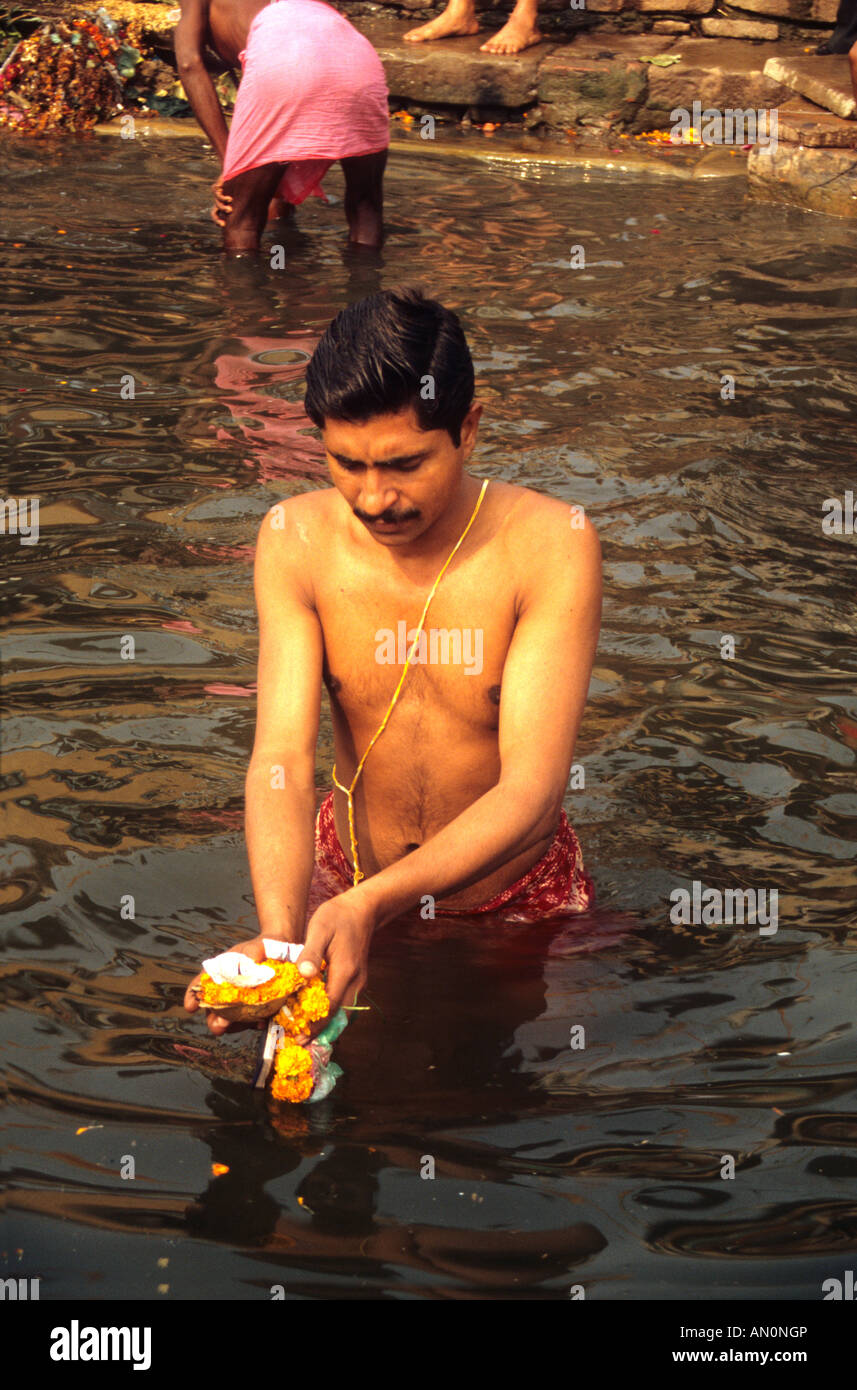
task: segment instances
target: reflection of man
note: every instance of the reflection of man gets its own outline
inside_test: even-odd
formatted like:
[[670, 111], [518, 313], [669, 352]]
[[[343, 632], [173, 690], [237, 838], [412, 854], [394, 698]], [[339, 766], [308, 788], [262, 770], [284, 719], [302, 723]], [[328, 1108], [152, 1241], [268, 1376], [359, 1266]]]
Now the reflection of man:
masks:
[[[295, 334], [287, 338], [236, 337], [238, 351], [221, 351], [214, 360], [215, 384], [234, 421], [233, 431], [219, 426], [213, 429], [215, 438], [224, 443], [233, 443], [237, 437], [234, 428], [238, 428], [258, 469], [257, 478], [262, 482], [299, 478], [326, 479], [326, 469], [320, 444], [308, 433], [305, 411], [297, 395], [304, 368], [318, 338]], [[284, 398], [283, 393], [293, 382], [295, 388]]]
[[[345, 179], [345, 209], [351, 242], [378, 245], [382, 236], [382, 182], [389, 136], [387, 92], [382, 65], [373, 47], [344, 17], [319, 0], [182, 0], [182, 14], [175, 31], [175, 50], [180, 76], [193, 110], [223, 164], [215, 218], [224, 228], [224, 248], [236, 253], [257, 251], [272, 199], [296, 204], [320, 189], [320, 181], [333, 162], [341, 160]], [[226, 63], [243, 69], [229, 132], [203, 54], [209, 40]]]
[[[261, 935], [301, 942], [314, 858], [335, 895], [315, 910], [306, 929], [305, 974], [327, 959], [332, 1009], [363, 987], [373, 929], [416, 906], [433, 912], [536, 917], [586, 909], [594, 896], [577, 840], [561, 809], [586, 696], [600, 622], [600, 550], [596, 533], [577, 507], [498, 480], [483, 485], [464, 468], [475, 446], [481, 406], [473, 402], [473, 365], [458, 319], [439, 304], [411, 291], [381, 293], [344, 310], [324, 334], [307, 369], [307, 414], [321, 428], [333, 487], [299, 494], [271, 509], [260, 530], [255, 560], [260, 633], [256, 738], [247, 778], [246, 835]], [[329, 691], [336, 758], [334, 794], [324, 800], [313, 835], [315, 757], [322, 682]], [[481, 632], [483, 658], [478, 672], [455, 660], [455, 634]], [[378, 656], [383, 635], [402, 628], [409, 648]], [[261, 937], [240, 948], [261, 959]], [[213, 1033], [223, 1031], [227, 1021], [208, 1016]]]

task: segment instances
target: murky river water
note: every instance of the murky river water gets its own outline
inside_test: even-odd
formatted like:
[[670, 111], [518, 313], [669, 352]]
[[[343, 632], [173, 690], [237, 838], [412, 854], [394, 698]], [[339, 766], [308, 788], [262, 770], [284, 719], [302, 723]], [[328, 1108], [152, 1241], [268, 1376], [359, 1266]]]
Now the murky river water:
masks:
[[[380, 257], [345, 250], [341, 204], [304, 206], [284, 238], [288, 270], [222, 264], [207, 211], [214, 166], [195, 142], [7, 142], [5, 432], [14, 452], [5, 494], [40, 498], [39, 544], [5, 543], [17, 622], [6, 642], [4, 970], [9, 1067], [12, 1273], [42, 1277], [42, 1298], [267, 1298], [276, 1284], [290, 1297], [559, 1299], [581, 1284], [588, 1299], [821, 1298], [821, 1281], [853, 1266], [857, 1245], [857, 1118], [854, 998], [857, 985], [857, 635], [854, 534], [825, 535], [822, 504], [857, 485], [857, 226], [749, 202], [740, 181], [704, 185], [394, 157], [388, 176], [389, 241]], [[253, 734], [256, 637], [250, 567], [258, 519], [278, 497], [325, 483], [319, 443], [301, 413], [304, 360], [342, 303], [384, 287], [417, 282], [463, 314], [486, 411], [475, 470], [583, 503], [603, 537], [608, 598], [579, 754], [586, 782], [565, 799], [599, 890], [599, 909], [575, 924], [529, 927], [421, 921], [382, 930], [372, 952], [369, 1013], [358, 1014], [337, 1048], [346, 1075], [329, 1101], [274, 1117], [247, 1084], [253, 1053], [247, 1036], [216, 1042], [180, 1008], [183, 987], [203, 956], [256, 932], [242, 833], [242, 782]], [[777, 932], [753, 924], [673, 924], [670, 893], [693, 884], [778, 892]], [[328, 785], [332, 749], [325, 719], [318, 758], [318, 792]], [[584, 247], [585, 268], [569, 268], [573, 245]]]

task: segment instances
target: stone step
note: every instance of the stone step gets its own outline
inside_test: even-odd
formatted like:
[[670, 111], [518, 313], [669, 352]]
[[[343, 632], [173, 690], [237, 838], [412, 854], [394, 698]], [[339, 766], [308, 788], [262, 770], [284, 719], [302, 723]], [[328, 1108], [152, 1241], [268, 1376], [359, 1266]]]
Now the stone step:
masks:
[[848, 58], [844, 55], [821, 56], [817, 55], [779, 55], [768, 59], [764, 68], [765, 75], [774, 82], [787, 87], [843, 119], [848, 119], [857, 115], [857, 106], [853, 93]]
[[779, 36], [779, 26], [775, 23], [747, 19], [719, 18], [706, 17], [700, 22], [703, 35], [713, 37], [775, 41]]
[[854, 218], [857, 214], [857, 156], [854, 151], [837, 149], [811, 149], [787, 143], [778, 143], [776, 147], [758, 148], [751, 152], [748, 162], [748, 176], [751, 188], [757, 194], [830, 215]]
[[825, 147], [847, 149], [857, 148], [857, 121], [843, 119], [800, 97], [795, 97], [778, 108], [778, 140], [814, 148]]
[[813, 23], [834, 24], [836, 19], [838, 0], [740, 0], [740, 9], [777, 18], [790, 19], [798, 23]]
[[[789, 98], [791, 89], [767, 73], [766, 50], [739, 40], [701, 38], [673, 40], [668, 51], [682, 58], [678, 64], [665, 67], [647, 65], [648, 89], [645, 105], [636, 119], [637, 128], [667, 127], [671, 125], [670, 112], [675, 109], [690, 110], [697, 99], [703, 108], [764, 110], [777, 106]], [[779, 52], [798, 55], [803, 48], [798, 40], [780, 41]]]
[[576, 38], [573, 44], [557, 48], [541, 63], [538, 76], [539, 111], [546, 124], [554, 129], [566, 129], [579, 124], [605, 123], [610, 127], [630, 124], [647, 91], [648, 66], [639, 61], [644, 56], [671, 51], [671, 40], [653, 40], [652, 35], [626, 35], [596, 31]]
[[441, 41], [417, 43], [405, 41], [404, 35], [418, 24], [373, 17], [358, 19], [356, 26], [374, 44], [383, 64], [391, 97], [425, 103], [428, 109], [441, 104], [468, 106], [523, 108], [536, 100], [539, 65], [553, 52], [554, 45], [544, 42], [516, 55], [499, 55], [480, 52], [480, 46], [493, 31], [485, 30], [471, 36], [448, 38]]

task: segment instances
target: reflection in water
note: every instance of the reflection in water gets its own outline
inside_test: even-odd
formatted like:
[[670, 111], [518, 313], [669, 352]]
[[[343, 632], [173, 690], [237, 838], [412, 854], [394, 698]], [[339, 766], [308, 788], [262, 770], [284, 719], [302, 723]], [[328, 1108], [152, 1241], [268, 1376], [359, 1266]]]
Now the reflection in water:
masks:
[[[317, 340], [298, 348], [289, 339], [241, 337], [237, 353], [221, 352], [215, 360], [215, 384], [243, 438], [254, 446], [252, 456], [258, 481], [280, 483], [289, 480], [311, 479], [324, 486], [329, 480], [317, 443], [307, 436], [310, 426], [303, 409], [304, 369]], [[215, 433], [219, 441], [231, 442], [233, 434], [222, 426]]]
[[[698, 188], [558, 173], [395, 160], [388, 173], [390, 236], [380, 255], [346, 250], [336, 206], [303, 208], [282, 236], [289, 270], [220, 260], [206, 215], [209, 166], [197, 145], [11, 140], [6, 435], [14, 450], [7, 495], [40, 497], [40, 543], [11, 549], [16, 626], [7, 643], [4, 791], [8, 825], [3, 894], [15, 1182], [10, 1237], [48, 1297], [268, 1297], [276, 1284], [290, 1297], [565, 1298], [575, 1282], [592, 1298], [817, 1298], [857, 1251], [853, 1017], [857, 715], [853, 536], [821, 533], [822, 502], [852, 486], [857, 299], [848, 226]], [[242, 834], [243, 778], [253, 734], [256, 651], [250, 568], [258, 520], [277, 499], [324, 482], [322, 447], [300, 408], [305, 359], [340, 305], [384, 286], [417, 282], [463, 313], [486, 409], [477, 469], [584, 504], [603, 537], [607, 586], [604, 627], [579, 754], [587, 785], [566, 798], [599, 890], [599, 908], [579, 920], [527, 927], [408, 918], [381, 931], [374, 946], [368, 1003], [337, 1046], [346, 1077], [325, 1103], [275, 1112], [251, 1089], [255, 1036], [213, 1041], [179, 1007], [185, 981], [202, 956], [256, 932]], [[671, 924], [669, 893], [692, 883], [779, 891], [779, 930]], [[328, 781], [333, 751], [326, 717], [319, 746], [319, 789]], [[572, 244], [585, 246], [586, 268], [568, 268]]]

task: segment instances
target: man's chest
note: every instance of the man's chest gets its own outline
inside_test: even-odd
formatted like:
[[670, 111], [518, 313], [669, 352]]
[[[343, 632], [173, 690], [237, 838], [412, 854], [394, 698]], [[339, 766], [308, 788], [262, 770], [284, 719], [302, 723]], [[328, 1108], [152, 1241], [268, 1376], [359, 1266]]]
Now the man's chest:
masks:
[[429, 590], [387, 581], [366, 584], [365, 578], [342, 576], [317, 600], [325, 644], [324, 676], [328, 689], [347, 717], [373, 716], [388, 705], [410, 653], [411, 659], [405, 683], [410, 709], [449, 715], [481, 725], [496, 726], [504, 666], [516, 623], [515, 591], [498, 576], [490, 586], [485, 572], [473, 572], [465, 576], [445, 576], [428, 608], [421, 630], [419, 624]]

